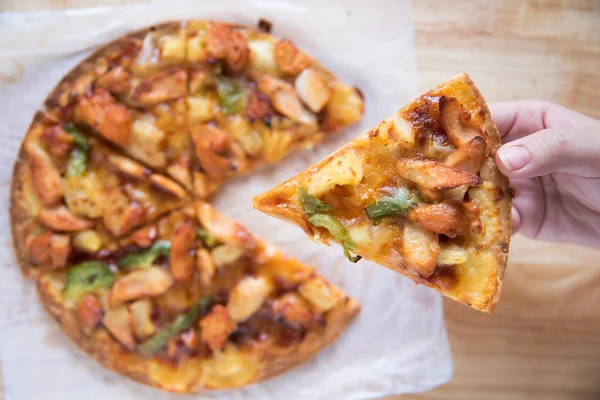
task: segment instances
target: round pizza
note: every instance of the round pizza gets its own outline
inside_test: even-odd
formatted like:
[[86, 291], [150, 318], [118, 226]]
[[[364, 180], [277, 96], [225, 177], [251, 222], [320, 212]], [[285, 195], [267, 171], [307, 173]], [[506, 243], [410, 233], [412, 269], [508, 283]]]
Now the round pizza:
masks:
[[422, 95], [321, 161], [273, 189], [256, 197], [253, 202], [256, 208], [273, 216], [300, 226], [311, 238], [329, 244], [330, 240], [339, 243], [350, 260], [356, 262], [363, 257], [405, 275], [417, 283], [429, 286], [449, 297], [479, 310], [491, 313], [499, 298], [507, 260], [511, 230], [511, 205], [513, 194], [507, 178], [500, 173], [493, 158], [501, 143], [501, 138], [482, 96], [467, 74], [461, 74]]
[[48, 97], [43, 110], [36, 113], [22, 145], [14, 168], [11, 192], [11, 222], [15, 251], [24, 275], [35, 280], [41, 302], [71, 340], [106, 367], [143, 383], [178, 393], [239, 387], [279, 374], [311, 358], [343, 331], [359, 310], [359, 304], [308, 266], [288, 257], [216, 211], [206, 200], [227, 180], [280, 159], [296, 149], [313, 146], [329, 134], [362, 118], [363, 100], [359, 90], [345, 84], [289, 40], [276, 38], [268, 32], [270, 25], [262, 20], [259, 29], [214, 21], [183, 21], [158, 25], [124, 36], [100, 48], [65, 76]]

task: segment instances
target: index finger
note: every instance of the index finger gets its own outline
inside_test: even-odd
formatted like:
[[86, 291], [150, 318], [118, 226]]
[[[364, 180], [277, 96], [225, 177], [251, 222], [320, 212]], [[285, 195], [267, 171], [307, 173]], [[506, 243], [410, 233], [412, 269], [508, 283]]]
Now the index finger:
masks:
[[494, 122], [495, 122], [502, 137], [504, 143], [515, 140], [547, 128], [545, 125], [545, 116], [548, 111], [548, 103], [537, 101], [515, 101], [513, 102], [505, 102], [490, 104], [490, 108]]

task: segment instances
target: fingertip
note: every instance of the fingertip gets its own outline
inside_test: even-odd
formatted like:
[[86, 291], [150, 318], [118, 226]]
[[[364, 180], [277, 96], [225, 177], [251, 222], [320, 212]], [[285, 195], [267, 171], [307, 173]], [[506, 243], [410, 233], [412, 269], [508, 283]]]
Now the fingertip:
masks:
[[521, 170], [529, 164], [531, 160], [531, 154], [528, 148], [521, 145], [503, 145], [497, 152], [495, 156], [496, 163], [502, 174], [510, 177], [513, 173]]

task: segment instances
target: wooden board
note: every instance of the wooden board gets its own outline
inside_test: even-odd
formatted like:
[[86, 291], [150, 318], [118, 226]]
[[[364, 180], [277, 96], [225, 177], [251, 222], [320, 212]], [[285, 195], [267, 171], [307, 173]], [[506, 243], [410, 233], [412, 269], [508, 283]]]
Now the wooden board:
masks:
[[[401, 399], [454, 399], [458, 400], [519, 399], [600, 399], [600, 250], [536, 242], [517, 236], [513, 240], [504, 294], [493, 317], [483, 315], [451, 301], [445, 301], [446, 318], [455, 364], [455, 374], [452, 382], [428, 393], [405, 396]], [[412, 2], [420, 92], [462, 71], [469, 72], [488, 101], [524, 99], [541, 99], [556, 102], [600, 119], [600, 3], [596, 0], [549, 1], [422, 0]], [[0, 11], [29, 11], [139, 2], [135, 0], [4, 0], [0, 5]]]

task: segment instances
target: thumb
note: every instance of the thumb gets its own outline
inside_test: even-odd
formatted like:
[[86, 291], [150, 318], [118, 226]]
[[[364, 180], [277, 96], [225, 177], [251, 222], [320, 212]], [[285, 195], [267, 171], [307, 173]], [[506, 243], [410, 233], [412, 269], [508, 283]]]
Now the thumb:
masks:
[[555, 129], [545, 129], [505, 144], [499, 149], [496, 155], [496, 161], [501, 172], [505, 175], [512, 178], [529, 178], [547, 175], [558, 171], [571, 173], [583, 176], [600, 176], [600, 134], [586, 130], [570, 131]]

